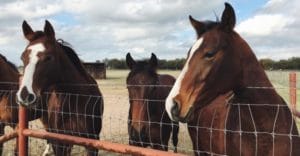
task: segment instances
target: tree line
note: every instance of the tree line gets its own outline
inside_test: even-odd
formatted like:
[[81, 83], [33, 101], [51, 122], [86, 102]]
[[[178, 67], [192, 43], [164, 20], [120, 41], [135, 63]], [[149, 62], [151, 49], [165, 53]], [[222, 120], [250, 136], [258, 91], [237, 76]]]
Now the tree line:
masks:
[[[267, 70], [300, 70], [300, 57], [292, 57], [292, 58], [285, 60], [278, 60], [278, 61], [270, 59], [260, 59], [259, 61], [262, 66]], [[158, 66], [159, 64], [159, 69], [163, 69], [178, 70], [182, 69], [184, 65], [185, 61], [184, 57], [179, 59], [167, 60], [164, 59], [160, 60], [159, 59]], [[128, 69], [126, 64], [126, 60], [124, 59], [104, 59], [106, 60], [101, 61], [105, 63], [108, 69]]]
[[263, 69], [270, 70], [300, 70], [300, 57], [293, 57], [286, 60], [283, 60], [275, 61], [271, 59], [261, 59], [260, 61], [261, 65], [265, 68]]
[[[186, 60], [182, 58], [180, 59], [168, 60], [162, 59], [158, 61], [158, 65], [159, 69], [163, 69], [178, 70], [182, 69], [184, 65], [185, 61]], [[105, 59], [103, 61], [108, 69], [128, 69], [127, 65], [126, 64], [126, 60], [124, 59]]]

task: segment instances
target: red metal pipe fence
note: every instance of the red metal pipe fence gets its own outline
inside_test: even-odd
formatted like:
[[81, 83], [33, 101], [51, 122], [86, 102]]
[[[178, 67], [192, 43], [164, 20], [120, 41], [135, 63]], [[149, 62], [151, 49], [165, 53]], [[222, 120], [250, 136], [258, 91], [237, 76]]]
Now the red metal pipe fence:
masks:
[[297, 104], [296, 106], [297, 98], [297, 76], [296, 72], [291, 72], [289, 75], [289, 80], [290, 94], [290, 98], [291, 110], [296, 117], [300, 117], [300, 112], [298, 111], [297, 110]]
[[14, 131], [12, 132], [7, 134], [3, 134], [0, 138], [0, 143], [3, 143], [10, 140], [15, 138], [18, 137], [18, 132], [20, 131]]
[[[43, 139], [49, 139], [58, 140], [62, 142], [78, 145], [100, 149], [124, 154], [143, 155], [170, 155], [178, 156], [184, 154], [180, 154], [156, 150], [127, 145], [109, 142], [107, 141], [96, 140], [85, 138], [74, 136], [53, 133], [41, 131], [36, 130], [28, 129], [27, 113], [25, 107], [19, 106], [19, 124], [18, 133], [14, 132], [8, 135], [0, 137], [0, 144], [8, 140], [13, 138], [18, 135], [18, 148], [19, 156], [28, 156], [28, 137], [33, 137]], [[290, 106], [291, 110], [296, 116], [300, 117], [300, 113], [297, 111], [296, 106], [297, 94], [296, 75], [295, 71], [289, 74], [290, 102]]]
[[18, 142], [18, 146], [19, 156], [27, 156], [28, 154], [28, 137], [33, 137], [43, 139], [48, 139], [57, 140], [66, 143], [88, 147], [91, 147], [108, 151], [113, 152], [115, 152], [125, 154], [141, 155], [148, 156], [183, 156], [184, 154], [175, 153], [156, 150], [145, 148], [133, 146], [105, 141], [91, 139], [80, 137], [62, 134], [52, 133], [43, 131], [28, 129], [28, 124], [26, 110], [24, 107], [20, 106], [19, 115], [19, 119]]
[[27, 156], [28, 154], [28, 137], [23, 134], [23, 131], [26, 129], [28, 129], [28, 125], [27, 114], [26, 108], [22, 106], [19, 106], [19, 116], [18, 133], [18, 148], [19, 156]]
[[120, 153], [124, 154], [143, 155], [160, 155], [165, 156], [163, 155], [172, 156], [179, 156], [184, 154], [177, 154], [169, 152], [162, 151], [145, 148], [144, 148], [133, 146], [122, 144], [114, 143], [106, 141], [102, 141], [91, 139], [74, 136], [67, 135], [54, 133], [39, 131], [28, 129], [24, 129], [23, 131], [23, 135], [30, 137], [40, 138], [43, 139], [49, 139], [58, 140], [64, 143], [68, 143], [73, 144], [100, 149], [103, 149], [108, 151]]

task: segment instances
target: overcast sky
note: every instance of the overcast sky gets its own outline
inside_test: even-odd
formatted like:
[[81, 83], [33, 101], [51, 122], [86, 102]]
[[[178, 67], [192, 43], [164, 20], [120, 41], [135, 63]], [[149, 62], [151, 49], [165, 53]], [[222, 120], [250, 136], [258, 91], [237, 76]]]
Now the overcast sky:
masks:
[[[127, 52], [131, 52], [134, 58], [143, 58], [150, 57], [151, 52], [156, 53], [159, 58], [166, 59], [172, 59], [185, 57], [188, 50], [195, 41], [195, 34], [188, 20], [188, 14], [199, 20], [215, 20], [214, 10], [219, 17], [224, 9], [224, 0], [133, 0], [129, 1], [121, 0], [98, 1], [84, 0], [0, 0], [0, 52], [17, 65], [21, 65], [20, 56], [27, 43], [23, 36], [21, 26], [23, 20], [27, 20], [34, 30], [43, 30], [45, 18], [49, 20], [55, 28], [57, 38], [61, 38], [71, 43], [82, 60], [87, 61], [103, 60], [105, 58], [124, 58]], [[229, 0], [235, 9], [237, 16], [237, 25], [235, 29], [246, 39], [256, 54], [260, 58], [284, 59], [296, 56], [300, 56], [300, 17], [300, 0]]]

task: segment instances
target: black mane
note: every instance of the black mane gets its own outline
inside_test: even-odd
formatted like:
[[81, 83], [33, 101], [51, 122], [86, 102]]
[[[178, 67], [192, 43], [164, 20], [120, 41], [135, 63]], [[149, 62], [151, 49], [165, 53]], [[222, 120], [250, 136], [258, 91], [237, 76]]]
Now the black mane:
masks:
[[70, 44], [61, 39], [56, 40], [61, 47], [67, 56], [76, 68], [80, 73], [82, 75], [86, 77], [86, 79], [90, 81], [91, 80], [91, 76], [88, 74], [83, 65], [81, 60], [79, 58], [75, 51], [72, 49]]
[[4, 60], [11, 68], [17, 72], [19, 72], [18, 69], [15, 64], [14, 64], [6, 59], [6, 57], [1, 54], [0, 53], [0, 58]]

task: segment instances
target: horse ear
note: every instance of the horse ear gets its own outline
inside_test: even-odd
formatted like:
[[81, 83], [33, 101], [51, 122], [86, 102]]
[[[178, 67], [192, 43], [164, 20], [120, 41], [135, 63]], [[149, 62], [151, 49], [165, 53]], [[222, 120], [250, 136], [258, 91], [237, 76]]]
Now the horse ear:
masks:
[[51, 24], [47, 19], [45, 22], [44, 30], [44, 34], [45, 33], [47, 37], [55, 39], [55, 33], [54, 29]]
[[127, 65], [129, 68], [130, 69], [132, 69], [136, 64], [135, 60], [131, 57], [130, 53], [127, 53], [126, 57], [126, 61]]
[[26, 21], [24, 20], [22, 24], [22, 27], [23, 33], [26, 39], [30, 41], [32, 38], [34, 34], [33, 30], [32, 29]]
[[156, 56], [153, 52], [151, 55], [151, 57], [149, 62], [151, 66], [151, 67], [156, 68], [158, 64], [158, 61]]
[[195, 30], [197, 34], [198, 39], [205, 31], [205, 25], [201, 22], [196, 20], [190, 15], [189, 14], [189, 19], [191, 24]]
[[225, 10], [223, 12], [221, 20], [221, 25], [224, 30], [228, 31], [232, 31], [236, 23], [236, 18], [235, 13], [233, 8], [229, 3], [225, 3]]

